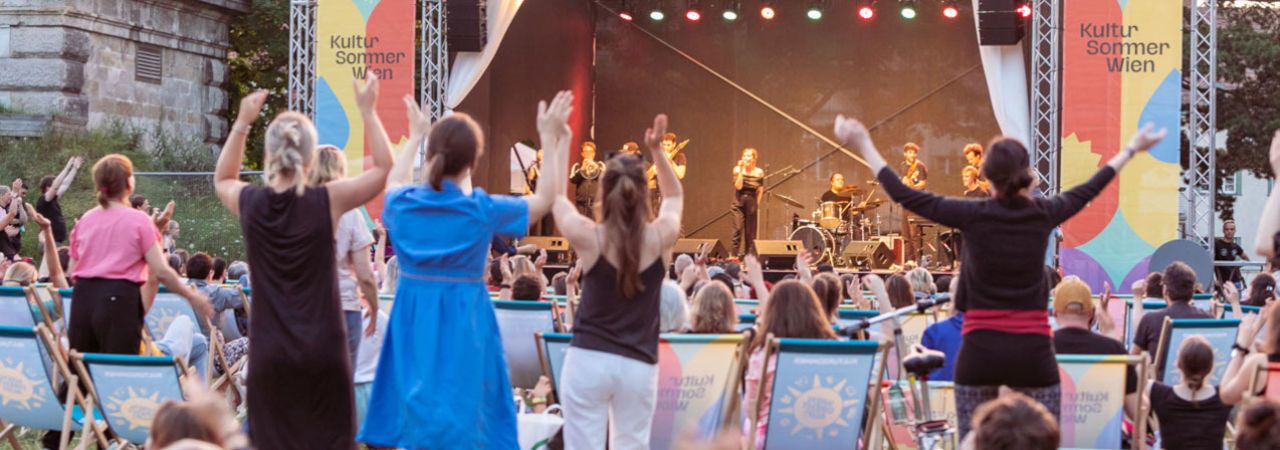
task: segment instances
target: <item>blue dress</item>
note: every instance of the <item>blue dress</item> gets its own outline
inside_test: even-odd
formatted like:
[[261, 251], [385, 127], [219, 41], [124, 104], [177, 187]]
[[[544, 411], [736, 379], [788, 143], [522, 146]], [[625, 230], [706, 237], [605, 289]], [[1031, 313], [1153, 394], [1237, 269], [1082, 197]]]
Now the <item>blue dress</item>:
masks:
[[483, 281], [490, 241], [494, 236], [522, 237], [528, 228], [528, 204], [521, 198], [490, 195], [477, 188], [468, 196], [455, 184], [446, 181], [438, 193], [425, 184], [395, 189], [386, 195], [383, 217], [400, 262], [400, 278], [365, 421], [356, 440], [373, 446], [411, 448], [518, 449], [517, 426], [510, 382], [494, 311]]

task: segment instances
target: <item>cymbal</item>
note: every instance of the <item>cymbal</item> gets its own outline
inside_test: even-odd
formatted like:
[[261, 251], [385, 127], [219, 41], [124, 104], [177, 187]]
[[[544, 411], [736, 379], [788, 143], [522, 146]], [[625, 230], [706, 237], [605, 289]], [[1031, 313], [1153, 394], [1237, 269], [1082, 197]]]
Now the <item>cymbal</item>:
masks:
[[849, 185], [838, 189], [835, 191], [839, 194], [860, 194], [863, 192], [862, 188], [855, 185]]

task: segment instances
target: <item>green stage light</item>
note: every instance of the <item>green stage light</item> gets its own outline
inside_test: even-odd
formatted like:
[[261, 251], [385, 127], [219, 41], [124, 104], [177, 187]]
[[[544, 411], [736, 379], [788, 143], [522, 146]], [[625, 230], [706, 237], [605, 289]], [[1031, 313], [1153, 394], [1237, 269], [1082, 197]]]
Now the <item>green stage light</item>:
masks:
[[660, 10], [654, 10], [649, 13], [649, 18], [654, 21], [661, 21], [665, 19], [665, 14]]

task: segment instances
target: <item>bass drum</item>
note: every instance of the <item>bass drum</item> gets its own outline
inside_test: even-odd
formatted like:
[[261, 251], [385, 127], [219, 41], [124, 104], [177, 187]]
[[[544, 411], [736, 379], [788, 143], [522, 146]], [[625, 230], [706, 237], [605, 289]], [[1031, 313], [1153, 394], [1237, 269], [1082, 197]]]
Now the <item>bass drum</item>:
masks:
[[789, 235], [789, 240], [797, 241], [801, 241], [805, 250], [809, 251], [811, 255], [814, 255], [810, 261], [812, 267], [822, 263], [833, 264], [833, 257], [836, 252], [836, 246], [834, 237], [830, 232], [820, 227], [812, 225], [808, 225], [796, 229]]

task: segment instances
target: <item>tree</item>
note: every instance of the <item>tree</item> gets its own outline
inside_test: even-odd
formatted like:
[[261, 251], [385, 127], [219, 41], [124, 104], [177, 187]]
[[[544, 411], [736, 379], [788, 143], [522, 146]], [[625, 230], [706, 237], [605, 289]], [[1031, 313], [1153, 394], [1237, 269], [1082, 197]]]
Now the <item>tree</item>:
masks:
[[[229, 77], [228, 95], [230, 102], [227, 117], [232, 124], [241, 98], [259, 89], [265, 89], [270, 93], [262, 115], [267, 120], [287, 108], [289, 29], [289, 2], [277, 0], [254, 0], [251, 12], [232, 23], [230, 31], [230, 52], [228, 57]], [[246, 164], [253, 168], [261, 168], [265, 124], [257, 124], [250, 133], [246, 151]]]
[[[1246, 171], [1258, 177], [1274, 177], [1268, 161], [1268, 149], [1274, 130], [1280, 129], [1280, 35], [1280, 8], [1273, 5], [1257, 6], [1229, 6], [1225, 4], [1219, 8], [1218, 49], [1218, 66], [1217, 117], [1218, 129], [1227, 131], [1226, 149], [1218, 152], [1216, 169], [1219, 188], [1223, 179], [1240, 171]], [[1217, 208], [1221, 217], [1227, 219], [1233, 217], [1235, 197], [1218, 196]]]

